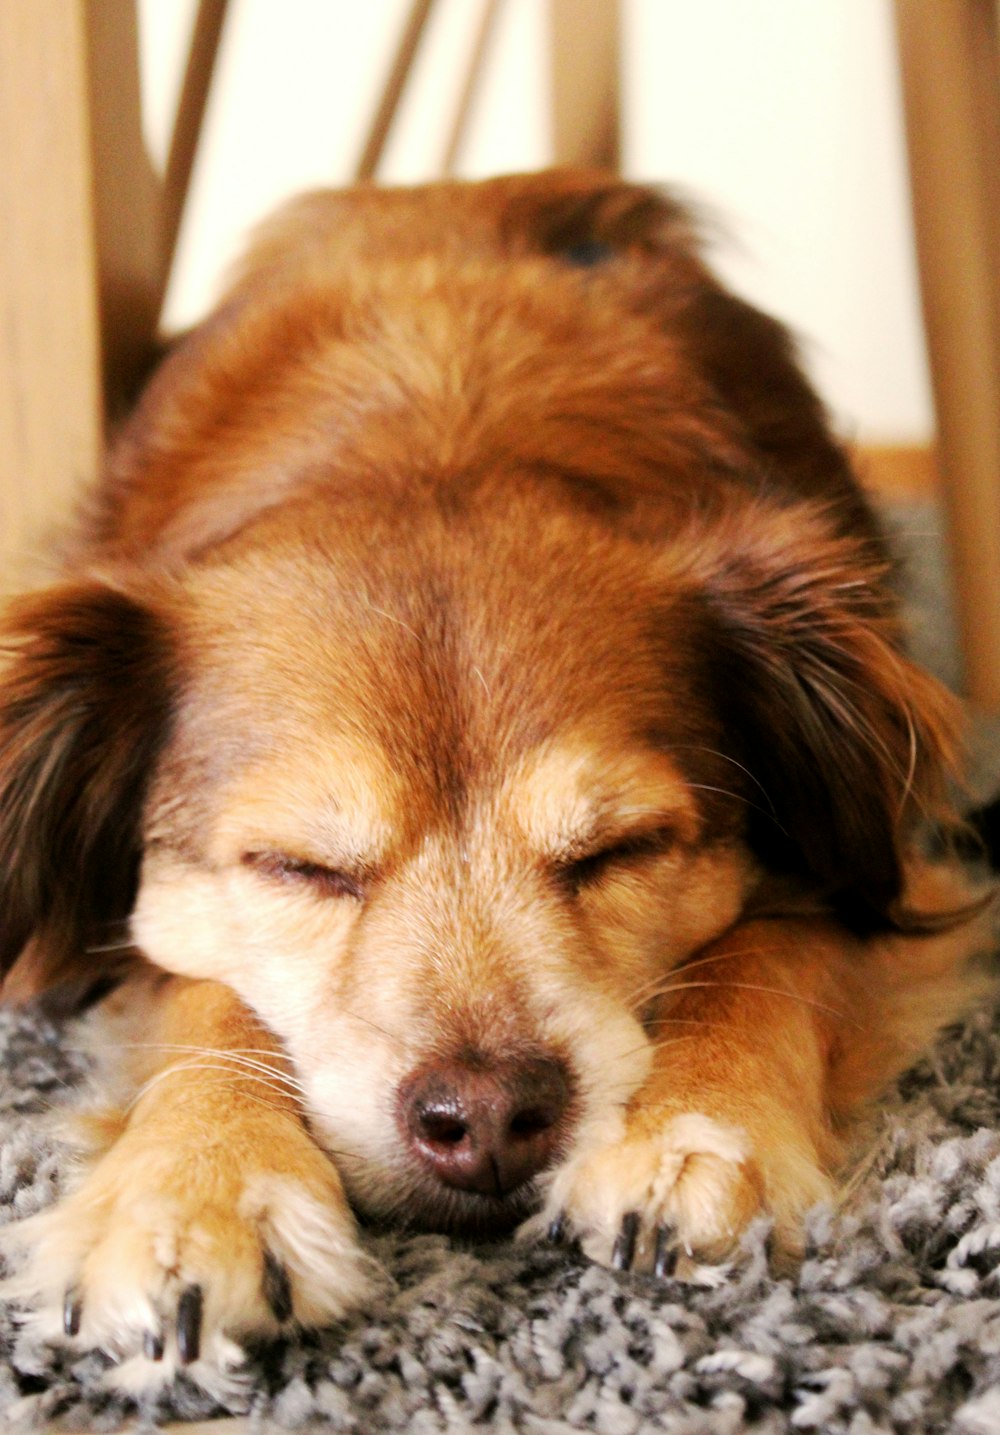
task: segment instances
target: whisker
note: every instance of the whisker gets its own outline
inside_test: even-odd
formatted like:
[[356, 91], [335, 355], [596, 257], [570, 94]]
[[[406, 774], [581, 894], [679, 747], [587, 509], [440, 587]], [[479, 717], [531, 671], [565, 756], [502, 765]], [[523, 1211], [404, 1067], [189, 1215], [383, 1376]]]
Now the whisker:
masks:
[[612, 1060], [618, 1062], [626, 1060], [640, 1052], [648, 1050], [656, 1051], [678, 1043], [697, 1039], [697, 1033], [688, 1033], [654, 1042], [647, 1041], [643, 1044], [630, 1049], [622, 1053], [616, 1053]]
[[767, 946], [753, 945], [717, 952], [712, 952], [690, 960], [683, 961], [666, 973], [660, 973], [644, 982], [633, 990], [626, 999], [626, 1005], [633, 1009], [661, 991], [661, 983], [710, 963], [726, 962], [749, 957], [767, 957], [772, 954]]
[[[130, 1114], [138, 1103], [163, 1080], [187, 1071], [222, 1071], [231, 1077], [234, 1075], [232, 1067], [223, 1063], [197, 1062], [191, 1061], [170, 1066], [155, 1074], [142, 1084], [124, 1110], [126, 1116]], [[287, 1096], [288, 1093], [274, 1083], [267, 1080], [263, 1077], [247, 1072], [240, 1072], [243, 1081], [257, 1082], [280, 1095]], [[230, 1082], [230, 1088], [235, 1087], [238, 1083]], [[285, 1112], [293, 1119], [292, 1114]]]
[[705, 963], [735, 959], [741, 957], [765, 954], [765, 948], [749, 947], [710, 955], [687, 962], [680, 963], [666, 972], [660, 972], [649, 978], [631, 992], [625, 999], [626, 1005], [633, 1010], [661, 990], [662, 983]]
[[832, 1007], [815, 999], [785, 989], [750, 983], [723, 981], [718, 982], [696, 981], [665, 986], [656, 996], [669, 996], [696, 989], [716, 989], [725, 991], [742, 990], [783, 997], [849, 1022], [860, 1030], [863, 1026], [848, 1016], [843, 1010]]
[[773, 808], [769, 811], [745, 796], [720, 787], [702, 783], [690, 783], [689, 786], [694, 789], [714, 792], [728, 797], [743, 803], [748, 807], [759, 812], [773, 822], [785, 836], [789, 835], [787, 831], [777, 819], [774, 813]]
[[755, 945], [732, 949], [721, 952], [709, 953], [690, 961], [686, 961], [673, 970], [680, 973], [689, 971], [704, 965], [741, 958], [764, 957], [771, 955], [768, 948], [764, 946]]
[[369, 1027], [384, 1036], [389, 1042], [398, 1047], [402, 1045], [402, 1041], [400, 1037], [374, 1022], [370, 1019], [351, 1009], [342, 1008], [343, 1013], [349, 1018]]
[[130, 1049], [184, 1053], [218, 1058], [222, 1061], [229, 1061], [235, 1068], [262, 1072], [294, 1090], [306, 1094], [306, 1087], [298, 1078], [264, 1060], [254, 1058], [245, 1053], [256, 1051], [256, 1048], [212, 1048], [195, 1045], [150, 1042], [146, 1043], [120, 1043], [121, 1049]]
[[[241, 1096], [245, 1100], [263, 1107], [268, 1110], [279, 1113], [287, 1113], [287, 1108], [275, 1101], [270, 1100], [259, 1094], [241, 1088]], [[236, 1082], [226, 1084], [235, 1088]]]
[[416, 630], [410, 625], [398, 617], [376, 605], [371, 603], [366, 600], [362, 600], [370, 611], [379, 615], [409, 632], [419, 643], [421, 637]]
[[673, 746], [673, 751], [700, 751], [716, 757], [737, 767], [753, 782], [763, 795], [768, 805], [772, 817], [776, 817], [776, 810], [773, 802], [767, 790], [756, 775], [745, 765], [729, 755], [710, 747], [691, 744]]
[[702, 1018], [675, 1017], [669, 1016], [657, 1016], [650, 1019], [650, 1026], [660, 1026], [665, 1024], [676, 1025], [688, 1025], [714, 1029], [718, 1028], [720, 1022]]

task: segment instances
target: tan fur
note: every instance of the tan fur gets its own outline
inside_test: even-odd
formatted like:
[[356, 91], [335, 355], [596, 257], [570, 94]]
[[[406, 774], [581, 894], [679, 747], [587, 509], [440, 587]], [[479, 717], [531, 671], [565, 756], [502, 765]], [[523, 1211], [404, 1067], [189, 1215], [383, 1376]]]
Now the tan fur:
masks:
[[[620, 1260], [622, 1230], [635, 1218], [633, 1265], [656, 1264], [668, 1239], [690, 1260], [723, 1256], [755, 1213], [771, 1214], [781, 1248], [795, 1252], [805, 1210], [833, 1192], [849, 1121], [976, 992], [967, 964], [981, 939], [960, 874], [915, 863], [921, 826], [950, 818], [946, 780], [957, 746], [953, 704], [902, 655], [880, 534], [779, 327], [720, 289], [698, 257], [688, 216], [668, 199], [597, 176], [565, 174], [414, 191], [313, 196], [288, 209], [259, 238], [219, 311], [169, 358], [116, 445], [66, 579], [11, 610], [0, 693], [0, 948], [18, 997], [71, 975], [84, 989], [118, 949], [147, 962], [105, 1005], [105, 1059], [124, 1094], [93, 1123], [77, 1189], [6, 1238], [24, 1259], [9, 1286], [55, 1332], [66, 1292], [81, 1305], [76, 1339], [101, 1343], [122, 1361], [116, 1379], [141, 1388], [184, 1361], [209, 1389], [237, 1378], [239, 1338], [330, 1319], [373, 1296], [350, 1207], [370, 1218], [475, 1232], [564, 1220], [598, 1261]], [[489, 1167], [463, 1167], [448, 1142], [476, 1143], [514, 1113]], [[182, 1292], [199, 1287], [203, 1324], [197, 1358], [177, 1330]], [[581, 269], [576, 246], [598, 244], [604, 261]], [[165, 1339], [161, 1361], [141, 1353], [152, 1331]]]
[[[549, 1194], [548, 1215], [568, 1210], [589, 1254], [608, 1261], [624, 1215], [632, 1209], [641, 1213], [639, 1262], [650, 1263], [657, 1226], [673, 1227], [687, 1253], [723, 1254], [751, 1216], [765, 1209], [774, 1217], [778, 1252], [786, 1256], [800, 1249], [802, 1213], [834, 1194], [832, 1177], [842, 1165], [850, 1129], [847, 1120], [912, 1061], [946, 1013], [953, 1014], [971, 999], [976, 981], [964, 968], [971, 933], [954, 931], [915, 941], [891, 937], [861, 944], [827, 921], [785, 919], [742, 923], [668, 977], [652, 1023], [657, 1040], [652, 1070], [625, 1110], [623, 1127], [558, 1171]], [[952, 881], [926, 869], [913, 876], [928, 910], [947, 910], [958, 895]]]
[[[146, 1330], [159, 1333], [167, 1347], [156, 1378], [169, 1380], [179, 1359], [167, 1312], [183, 1290], [197, 1285], [203, 1293], [206, 1338], [194, 1376], [220, 1391], [242, 1360], [233, 1337], [279, 1328], [262, 1295], [265, 1251], [275, 1254], [288, 1269], [294, 1294], [291, 1318], [307, 1325], [327, 1323], [373, 1294], [378, 1275], [356, 1244], [356, 1229], [334, 1167], [319, 1151], [303, 1126], [296, 1086], [274, 1041], [224, 986], [160, 978], [132, 984], [133, 1012], [146, 1009], [149, 1019], [114, 1025], [132, 1039], [117, 1052], [139, 1089], [117, 1122], [110, 1111], [79, 1133], [90, 1151], [107, 1142], [106, 1151], [62, 1202], [7, 1232], [8, 1251], [32, 1253], [28, 1264], [5, 1283], [5, 1295], [36, 1307], [35, 1322], [45, 1336], [58, 1339], [65, 1292], [81, 1303], [81, 1338], [121, 1358], [131, 1356]], [[115, 1378], [129, 1385], [138, 1375], [127, 1361]]]

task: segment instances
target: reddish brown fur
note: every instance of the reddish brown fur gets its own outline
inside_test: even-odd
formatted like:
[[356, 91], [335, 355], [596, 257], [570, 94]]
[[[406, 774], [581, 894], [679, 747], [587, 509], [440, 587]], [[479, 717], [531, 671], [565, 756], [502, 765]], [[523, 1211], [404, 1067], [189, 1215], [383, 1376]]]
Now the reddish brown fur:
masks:
[[[180, 1002], [202, 1046], [225, 1048], [247, 1002], [287, 1046], [325, 1145], [356, 1152], [341, 1172], [353, 1201], [378, 1215], [418, 1209], [430, 1223], [481, 1224], [473, 1199], [442, 1195], [382, 1129], [371, 1146], [342, 1093], [354, 1081], [379, 1113], [426, 1063], [555, 1055], [576, 1092], [559, 1141], [565, 1164], [544, 1178], [599, 1258], [623, 1201], [652, 1212], [639, 1241], [649, 1260], [654, 1222], [680, 1223], [694, 1248], [714, 1253], [764, 1201], [790, 1244], [803, 1209], [826, 1189], [842, 1117], [883, 1083], [963, 998], [959, 972], [975, 937], [901, 938], [892, 932], [934, 922], [961, 897], [907, 885], [905, 866], [919, 824], [940, 816], [955, 745], [952, 702], [902, 654], [878, 529], [779, 326], [722, 290], [702, 264], [684, 211], [651, 191], [568, 172], [466, 186], [306, 197], [265, 228], [218, 312], [167, 360], [114, 449], [66, 582], [13, 608], [0, 704], [0, 939], [17, 994], [101, 964], [94, 950], [120, 942], [139, 887], [135, 939], [176, 977], [161, 990], [166, 1031]], [[896, 1019], [907, 961], [923, 972], [925, 998]], [[593, 1033], [604, 1012], [617, 1068], [605, 1082]], [[628, 1032], [646, 1030], [649, 1072], [628, 1065]], [[366, 1019], [392, 1040], [364, 1067]], [[605, 246], [605, 261], [583, 269], [571, 261], [578, 244]], [[699, 1024], [678, 1041], [653, 1045], [671, 1022]], [[854, 1034], [870, 1000], [879, 1032]]]

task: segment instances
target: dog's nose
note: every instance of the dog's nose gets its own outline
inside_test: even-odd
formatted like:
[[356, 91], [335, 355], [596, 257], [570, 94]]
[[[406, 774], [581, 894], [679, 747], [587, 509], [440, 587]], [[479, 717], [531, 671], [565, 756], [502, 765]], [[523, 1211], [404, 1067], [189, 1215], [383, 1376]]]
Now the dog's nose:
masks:
[[399, 1124], [411, 1149], [446, 1187], [502, 1197], [545, 1168], [557, 1152], [570, 1100], [570, 1083], [563, 1063], [551, 1058], [496, 1060], [484, 1056], [460, 1060], [439, 1060], [421, 1067], [401, 1084], [398, 1109]]

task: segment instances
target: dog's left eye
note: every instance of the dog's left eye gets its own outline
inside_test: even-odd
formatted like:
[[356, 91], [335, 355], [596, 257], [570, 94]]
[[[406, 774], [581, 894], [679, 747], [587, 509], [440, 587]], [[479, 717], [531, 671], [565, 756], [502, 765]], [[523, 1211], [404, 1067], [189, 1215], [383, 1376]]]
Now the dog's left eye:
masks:
[[615, 254], [610, 245], [602, 241], [594, 239], [583, 239], [555, 251], [556, 255], [572, 266], [580, 268], [591, 268], [606, 264]]
[[264, 852], [246, 852], [241, 859], [242, 864], [270, 879], [277, 881], [299, 883], [307, 886], [318, 896], [334, 898], [346, 897], [361, 901], [364, 896], [364, 886], [360, 879], [343, 871], [314, 862], [295, 858], [287, 854]]
[[658, 855], [669, 849], [676, 841], [677, 835], [674, 829], [663, 827], [654, 831], [625, 838], [587, 855], [564, 862], [559, 867], [560, 877], [575, 890], [594, 884], [611, 869], [632, 864], [644, 858]]

